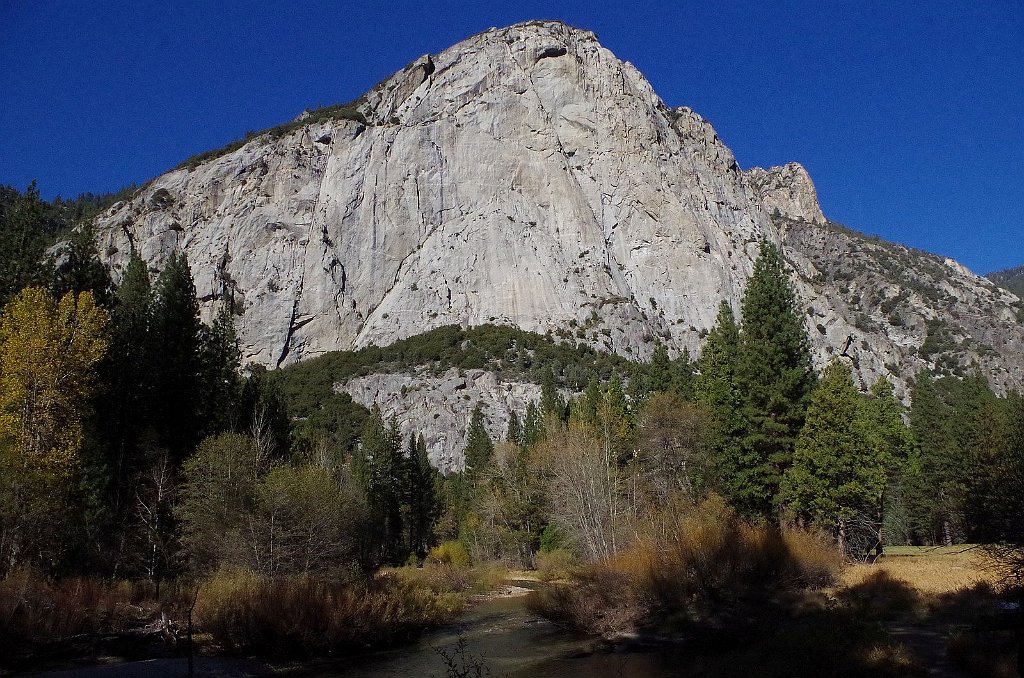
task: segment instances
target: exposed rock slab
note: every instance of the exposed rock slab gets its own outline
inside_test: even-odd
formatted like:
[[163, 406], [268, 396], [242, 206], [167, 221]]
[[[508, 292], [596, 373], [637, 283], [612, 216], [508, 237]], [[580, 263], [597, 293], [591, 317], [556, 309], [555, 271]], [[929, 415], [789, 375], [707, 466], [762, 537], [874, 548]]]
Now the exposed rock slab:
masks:
[[[134, 246], [155, 269], [176, 249], [186, 250], [207, 315], [222, 297], [232, 295], [239, 310], [239, 332], [246, 359], [275, 367], [329, 351], [391, 342], [445, 324], [505, 323], [565, 337], [639, 359], [649, 355], [656, 339], [696, 354], [723, 298], [737, 306], [762, 238], [782, 243], [797, 272], [818, 364], [849, 349], [850, 336], [864, 352], [857, 364], [865, 383], [884, 373], [904, 380], [930, 361], [913, 355], [924, 341], [920, 323], [945, 311], [910, 294], [902, 302], [911, 325], [880, 324], [873, 309], [849, 303], [849, 285], [831, 278], [825, 252], [837, 253], [860, 242], [841, 242], [827, 233], [811, 180], [800, 165], [743, 172], [709, 123], [688, 108], [668, 108], [638, 71], [600, 45], [593, 34], [553, 22], [531, 22], [478, 34], [445, 51], [419, 59], [366, 95], [357, 115], [324, 120], [312, 114], [293, 124], [257, 136], [233, 152], [169, 172], [96, 220], [104, 257], [119, 270]], [[951, 263], [940, 286], [961, 318], [988, 314], [997, 325], [961, 323], [964, 332], [990, 348], [1007, 369], [999, 383], [1022, 385], [1021, 326], [1013, 319], [1018, 301]], [[877, 278], [857, 280], [858, 289], [890, 284]], [[903, 263], [913, 269], [921, 260], [912, 256]]]
[[472, 411], [478, 404], [482, 405], [486, 428], [493, 441], [503, 440], [507, 432], [511, 411], [521, 417], [529, 402], [539, 400], [541, 387], [536, 384], [501, 380], [492, 372], [481, 370], [460, 370], [453, 368], [440, 375], [433, 375], [426, 369], [398, 374], [378, 374], [355, 378], [335, 385], [336, 392], [346, 392], [357, 402], [367, 407], [379, 406], [385, 419], [394, 418], [405, 440], [412, 434], [423, 433], [431, 462], [443, 471], [462, 468], [467, 427]]

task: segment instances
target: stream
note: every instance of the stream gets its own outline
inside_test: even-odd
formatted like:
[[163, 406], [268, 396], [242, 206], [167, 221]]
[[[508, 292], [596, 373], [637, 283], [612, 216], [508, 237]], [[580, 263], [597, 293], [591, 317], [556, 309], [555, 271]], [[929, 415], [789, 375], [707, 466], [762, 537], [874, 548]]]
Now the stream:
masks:
[[[426, 633], [414, 643], [349, 658], [269, 665], [256, 660], [225, 657], [196, 657], [195, 675], [240, 678], [247, 676], [275, 676], [279, 678], [316, 678], [332, 676], [379, 678], [415, 676], [420, 677], [522, 677], [649, 678], [680, 675], [681, 658], [670, 649], [619, 651], [591, 637], [570, 633], [531, 613], [526, 606], [526, 592], [543, 585], [530, 581], [512, 581], [513, 594], [480, 599], [472, 602], [458, 618], [442, 628]], [[37, 674], [38, 678], [159, 678], [186, 676], [186, 660], [181, 657], [86, 666]], [[444, 655], [452, 658], [460, 671], [449, 672]], [[460, 640], [464, 643], [464, 652], [457, 652]], [[482, 668], [479, 672], [473, 668], [474, 662]]]
[[[513, 595], [482, 600], [472, 603], [456, 621], [442, 628], [426, 634], [413, 644], [369, 654], [343, 663], [335, 661], [318, 666], [307, 665], [286, 673], [298, 676], [343, 676], [377, 678], [408, 676], [432, 676], [443, 678], [450, 675], [509, 677], [562, 677], [583, 676], [587, 678], [621, 677], [626, 678], [648, 678], [679, 675], [679, 665], [667, 650], [619, 652], [590, 637], [570, 633], [531, 613], [526, 607], [526, 595]], [[456, 667], [471, 666], [477, 660], [483, 668], [482, 672], [449, 673], [442, 653], [454, 658]], [[536, 588], [537, 582], [515, 581], [513, 585], [518, 588]], [[464, 642], [465, 650], [460, 657], [457, 653], [460, 637]]]

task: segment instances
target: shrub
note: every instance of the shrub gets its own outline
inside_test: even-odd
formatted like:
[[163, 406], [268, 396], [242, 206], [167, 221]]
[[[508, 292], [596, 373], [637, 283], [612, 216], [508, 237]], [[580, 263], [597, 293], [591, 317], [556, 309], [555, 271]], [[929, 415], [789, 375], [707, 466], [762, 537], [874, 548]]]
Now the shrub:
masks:
[[425, 587], [436, 593], [485, 593], [499, 588], [507, 579], [507, 570], [498, 562], [486, 562], [473, 567], [459, 566], [449, 563], [427, 561], [422, 568], [409, 566], [387, 570], [388, 574]]
[[722, 499], [713, 496], [682, 513], [667, 539], [643, 538], [614, 556], [584, 569], [572, 582], [534, 597], [530, 604], [536, 612], [566, 626], [604, 635], [633, 631], [640, 626], [709, 623], [719, 626], [744, 617], [782, 592], [823, 587], [834, 583], [842, 561], [833, 544], [817, 534], [767, 525], [751, 525], [737, 516]]
[[162, 592], [162, 603], [156, 600], [155, 587], [150, 581], [110, 583], [94, 577], [73, 577], [57, 581], [49, 580], [31, 568], [18, 568], [0, 582], [0, 666], [31, 656], [34, 648], [40, 645], [63, 641], [76, 636], [100, 634], [115, 634], [140, 629], [157, 619], [161, 609], [172, 615], [187, 607], [188, 587], [174, 582], [165, 583]]
[[536, 554], [536, 568], [539, 576], [542, 581], [564, 580], [572, 578], [580, 569], [578, 558], [571, 552], [564, 549], [554, 549], [547, 551], [541, 551]]
[[269, 657], [311, 657], [387, 645], [412, 638], [423, 630], [445, 621], [461, 609], [462, 599], [453, 594], [438, 594], [423, 586], [390, 574], [359, 582], [329, 581], [307, 576], [267, 578], [245, 571], [221, 571], [203, 583], [195, 614], [199, 629], [209, 633], [225, 651]]
[[455, 567], [468, 567], [471, 561], [469, 554], [462, 542], [458, 541], [446, 541], [431, 549], [427, 557], [427, 563], [451, 565]]

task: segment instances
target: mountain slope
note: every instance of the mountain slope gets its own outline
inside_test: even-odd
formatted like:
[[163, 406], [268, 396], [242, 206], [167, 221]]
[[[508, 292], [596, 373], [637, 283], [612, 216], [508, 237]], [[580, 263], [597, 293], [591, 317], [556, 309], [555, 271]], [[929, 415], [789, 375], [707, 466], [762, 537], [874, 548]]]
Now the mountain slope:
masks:
[[[830, 263], [819, 258], [822, 238], [837, 244], [817, 203], [812, 182], [800, 165], [744, 172], [707, 122], [688, 108], [667, 108], [640, 73], [601, 46], [593, 34], [553, 22], [530, 22], [476, 35], [440, 53], [420, 58], [351, 105], [314, 114], [191, 162], [156, 179], [131, 200], [116, 205], [96, 221], [107, 259], [122, 268], [133, 246], [156, 268], [175, 248], [186, 251], [208, 313], [224, 295], [234, 298], [245, 357], [274, 367], [334, 350], [384, 344], [447, 324], [503, 323], [562, 337], [635, 358], [648, 357], [656, 339], [696, 354], [723, 298], [737, 305], [762, 238], [781, 243], [798, 272], [800, 294], [826, 332], [810, 332], [819, 364], [847, 347], [851, 336], [865, 349], [859, 363], [864, 382], [893, 370], [900, 383], [934, 356], [916, 354], [926, 335], [878, 324], [857, 328], [861, 311], [843, 301], [848, 289], [827, 276]], [[1012, 319], [1017, 300], [952, 264], [943, 268], [948, 290], [964, 313]], [[1015, 322], [992, 348], [1010, 367], [1005, 383], [1020, 384], [1020, 328]], [[907, 316], [931, 321], [938, 310], [909, 296]], [[883, 275], [857, 282], [858, 288], [891, 285]], [[952, 360], [967, 365], [976, 354], [966, 350]], [[908, 267], [926, 261], [912, 254]]]
[[1024, 296], [1024, 266], [993, 272], [985, 276], [1001, 287], [1010, 291], [1019, 297]]

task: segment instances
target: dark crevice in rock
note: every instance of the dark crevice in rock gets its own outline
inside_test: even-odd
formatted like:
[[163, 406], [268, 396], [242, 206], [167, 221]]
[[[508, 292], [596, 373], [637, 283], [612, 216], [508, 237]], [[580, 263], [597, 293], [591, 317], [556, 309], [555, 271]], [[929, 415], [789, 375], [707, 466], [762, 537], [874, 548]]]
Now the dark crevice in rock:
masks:
[[563, 46], [550, 46], [543, 49], [537, 56], [537, 61], [547, 58], [552, 58], [567, 55], [567, 49]]

